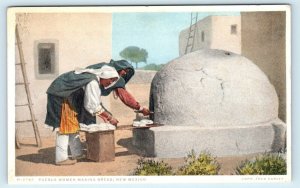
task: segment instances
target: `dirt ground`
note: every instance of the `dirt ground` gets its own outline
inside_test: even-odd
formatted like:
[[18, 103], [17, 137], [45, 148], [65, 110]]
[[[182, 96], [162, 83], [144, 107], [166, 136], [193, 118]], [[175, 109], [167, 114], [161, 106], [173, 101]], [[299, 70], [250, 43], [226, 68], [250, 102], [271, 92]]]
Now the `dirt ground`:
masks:
[[[22, 149], [16, 149], [16, 176], [125, 176], [132, 175], [137, 165], [137, 161], [142, 157], [141, 152], [134, 148], [131, 143], [132, 135], [132, 130], [115, 130], [115, 160], [110, 162], [95, 162], [85, 159], [78, 161], [75, 165], [65, 166], [57, 166], [54, 164], [55, 158], [55, 141], [54, 137], [41, 138], [43, 146], [40, 148], [36, 147], [34, 138], [25, 138], [21, 140], [22, 145]], [[234, 169], [241, 161], [254, 156], [248, 155], [249, 156], [229, 157], [216, 158], [221, 165], [221, 169], [220, 173], [223, 175], [230, 175], [234, 173]], [[178, 158], [174, 159], [168, 158], [170, 159], [159, 159], [171, 165], [173, 169], [177, 169], [184, 164], [184, 158]]]
[[35, 143], [35, 140], [32, 138], [27, 138], [22, 140], [22, 148], [16, 150], [16, 176], [87, 176], [110, 175], [127, 175], [131, 174], [139, 157], [134, 151], [130, 152], [126, 147], [131, 147], [127, 146], [129, 142], [131, 131], [125, 130], [120, 131], [115, 131], [115, 160], [111, 162], [101, 162], [101, 163], [83, 159], [74, 165], [66, 166], [55, 166], [55, 138], [53, 137], [42, 138], [42, 148], [38, 148], [29, 143]]

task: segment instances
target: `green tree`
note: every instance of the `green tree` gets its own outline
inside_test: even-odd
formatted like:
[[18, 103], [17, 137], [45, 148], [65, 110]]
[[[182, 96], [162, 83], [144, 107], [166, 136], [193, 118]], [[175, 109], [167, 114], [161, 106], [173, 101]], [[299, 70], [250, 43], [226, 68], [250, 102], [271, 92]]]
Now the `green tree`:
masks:
[[147, 63], [148, 53], [145, 49], [134, 46], [128, 46], [119, 53], [120, 56], [125, 59], [136, 64], [136, 68], [138, 68], [138, 63], [143, 62]]

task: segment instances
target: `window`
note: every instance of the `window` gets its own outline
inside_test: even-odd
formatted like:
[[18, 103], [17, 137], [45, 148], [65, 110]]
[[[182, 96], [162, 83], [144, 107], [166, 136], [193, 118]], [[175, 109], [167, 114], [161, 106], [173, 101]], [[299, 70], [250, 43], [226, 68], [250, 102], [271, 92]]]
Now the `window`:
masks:
[[37, 40], [39, 41], [35, 41], [35, 49], [34, 53], [35, 59], [35, 72], [36, 78], [41, 79], [51, 79], [55, 78], [58, 74], [58, 41], [56, 40]]
[[54, 73], [55, 65], [55, 44], [53, 43], [39, 43], [38, 46], [38, 73], [41, 74], [49, 74]]
[[201, 41], [204, 42], [205, 40], [205, 34], [203, 30], [201, 33]]
[[237, 25], [235, 24], [236, 25], [231, 25], [231, 34], [237, 34]]

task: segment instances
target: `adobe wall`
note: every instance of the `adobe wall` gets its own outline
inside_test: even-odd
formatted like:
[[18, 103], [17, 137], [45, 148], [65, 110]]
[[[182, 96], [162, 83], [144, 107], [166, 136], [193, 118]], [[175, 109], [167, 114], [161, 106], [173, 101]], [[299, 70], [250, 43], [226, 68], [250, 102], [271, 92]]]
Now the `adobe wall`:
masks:
[[[241, 53], [241, 20], [240, 16], [209, 16], [197, 22], [197, 28], [195, 33], [194, 42], [194, 46], [192, 51], [203, 49], [220, 49], [230, 51], [239, 54]], [[179, 41], [179, 52], [180, 56], [184, 55], [187, 44], [189, 33], [189, 27], [180, 32]], [[236, 33], [231, 33], [231, 28], [232, 24], [236, 26]], [[191, 41], [194, 39], [189, 39]]]
[[[211, 49], [221, 49], [233, 52], [239, 54], [241, 54], [241, 20], [240, 16], [216, 16], [212, 17], [212, 38]], [[231, 26], [232, 26], [235, 25], [236, 27], [236, 33], [231, 33]]]
[[[209, 16], [197, 22], [197, 29], [195, 35], [193, 51], [195, 51], [201, 49], [206, 49], [211, 47], [212, 39], [212, 18], [213, 17]], [[179, 39], [179, 55], [181, 56], [185, 54], [185, 51], [189, 35], [189, 27], [180, 32]], [[201, 32], [204, 31], [205, 33], [205, 39], [203, 43], [201, 40]]]
[[285, 36], [286, 32], [285, 28], [286, 22], [285, 20], [286, 18], [285, 12], [241, 12], [242, 34], [242, 55], [248, 58], [257, 64], [263, 72], [267, 75], [270, 81], [275, 87], [277, 94], [279, 98], [279, 118], [286, 122], [286, 51], [285, 53], [286, 45], [286, 40]]
[[[89, 13], [31, 13], [33, 14], [19, 15], [17, 19], [21, 25], [20, 30], [20, 35], [22, 42], [24, 57], [25, 58], [27, 74], [30, 85], [31, 96], [34, 106], [33, 106], [41, 136], [52, 136], [51, 130], [44, 128], [44, 122], [46, 114], [46, 109], [47, 99], [46, 90], [57, 75], [61, 74], [68, 71], [73, 70], [77, 67], [86, 67], [87, 65], [110, 60], [112, 52], [111, 51], [112, 46], [111, 41], [112, 25], [111, 27], [112, 18], [111, 14]], [[58, 50], [58, 55], [57, 59], [58, 71], [54, 78], [38, 78], [35, 71], [36, 67], [36, 41], [49, 41], [57, 41], [58, 47], [54, 50]], [[21, 137], [33, 137], [34, 135], [31, 123], [16, 124], [20, 129]], [[25, 104], [27, 101], [24, 86], [16, 86], [16, 104]], [[28, 107], [17, 107], [16, 112], [16, 120], [21, 120], [30, 119], [29, 110], [25, 109]], [[16, 72], [16, 82], [23, 82], [22, 74], [18, 66]], [[16, 48], [16, 62], [9, 63], [20, 63], [17, 49]], [[103, 101], [108, 104], [108, 101]]]

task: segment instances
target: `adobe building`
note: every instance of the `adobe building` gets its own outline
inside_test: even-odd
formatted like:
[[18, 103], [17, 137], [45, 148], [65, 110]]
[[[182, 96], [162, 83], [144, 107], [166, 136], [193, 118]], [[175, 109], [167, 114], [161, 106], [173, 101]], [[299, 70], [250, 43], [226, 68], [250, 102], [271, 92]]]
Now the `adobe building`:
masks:
[[[109, 62], [112, 52], [112, 43], [111, 39], [112, 27], [112, 17], [111, 13], [29, 13], [20, 14], [16, 14], [16, 23], [19, 24], [19, 30], [29, 83], [34, 112], [36, 117], [41, 136], [52, 136], [52, 129], [46, 129], [44, 123], [46, 115], [46, 109], [47, 99], [46, 90], [54, 79], [59, 75], [68, 71], [73, 70], [78, 67], [85, 67], [89, 65], [101, 62]], [[34, 137], [34, 134], [31, 122], [25, 123], [16, 123], [16, 127], [19, 127], [20, 138], [25, 137]], [[15, 117], [16, 121], [31, 120], [28, 106], [16, 106]], [[16, 85], [15, 89], [16, 93], [16, 105], [22, 105], [27, 103], [26, 93], [24, 85]], [[24, 82], [19, 65], [16, 65], [16, 83]], [[20, 63], [19, 52], [16, 45], [15, 56], [16, 62], [8, 62], [11, 63]], [[109, 107], [109, 98], [103, 97], [105, 105]]]
[[279, 118], [284, 121], [286, 121], [286, 54], [286, 23], [286, 16], [285, 12], [272, 12], [241, 12], [241, 26], [242, 38], [241, 49], [242, 55], [246, 57], [255, 63], [268, 77], [270, 81], [275, 87], [279, 100]]
[[[190, 52], [196, 51], [202, 49], [220, 49], [230, 51], [241, 55], [241, 20], [240, 16], [208, 16], [201, 20], [196, 23], [197, 25], [194, 36], [194, 43], [192, 50], [188, 50]], [[179, 55], [181, 56], [185, 54], [186, 47], [188, 42], [189, 32], [190, 32], [189, 27], [180, 33], [179, 38]]]

